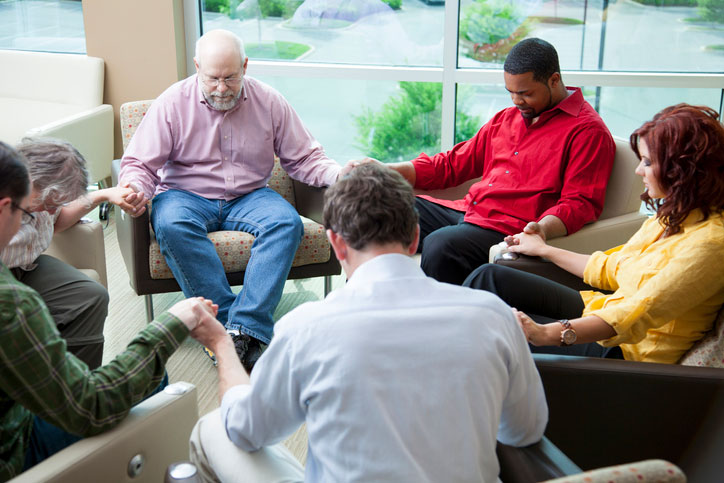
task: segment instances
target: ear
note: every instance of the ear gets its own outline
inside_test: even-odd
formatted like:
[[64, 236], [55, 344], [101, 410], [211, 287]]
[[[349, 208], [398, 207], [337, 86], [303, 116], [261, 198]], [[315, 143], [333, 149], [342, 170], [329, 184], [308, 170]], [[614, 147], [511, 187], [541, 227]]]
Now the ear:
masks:
[[408, 248], [408, 252], [410, 256], [414, 255], [417, 251], [417, 249], [419, 245], [419, 242], [420, 228], [418, 223], [415, 228], [415, 232], [414, 236], [413, 241], [409, 247]]
[[249, 58], [247, 56], [243, 64], [242, 69], [242, 75], [244, 75], [246, 74], [248, 62]]
[[199, 71], [199, 65], [197, 59], [198, 58], [195, 58], [193, 59], [196, 71], [197, 75]]
[[338, 234], [329, 229], [326, 230], [327, 237], [334, 251], [335, 255], [340, 262], [346, 260], [348, 256], [348, 246], [343, 238]]
[[12, 199], [9, 197], [5, 197], [0, 199], [0, 213], [10, 208], [12, 203]]
[[559, 72], [554, 72], [550, 77], [548, 81], [549, 87], [552, 89], [557, 88], [561, 81], [561, 76]]

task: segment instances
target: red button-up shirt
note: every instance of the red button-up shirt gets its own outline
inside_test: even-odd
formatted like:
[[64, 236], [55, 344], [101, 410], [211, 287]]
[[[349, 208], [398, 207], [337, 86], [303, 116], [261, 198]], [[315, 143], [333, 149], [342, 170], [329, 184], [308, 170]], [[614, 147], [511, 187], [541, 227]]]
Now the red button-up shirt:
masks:
[[521, 116], [517, 108], [511, 107], [499, 112], [470, 140], [458, 144], [451, 150], [431, 157], [423, 153], [413, 163], [416, 173], [416, 188], [424, 190], [442, 189], [459, 185], [468, 180], [483, 176], [481, 180], [473, 185], [464, 199], [452, 201], [423, 197], [444, 206], [465, 212], [464, 221], [508, 235], [519, 233], [529, 221], [538, 221], [548, 215], [554, 215], [561, 219], [569, 234], [576, 232], [585, 224], [598, 218], [602, 210], [606, 187], [613, 164], [615, 144], [610, 133], [600, 117], [584, 99], [579, 88], [568, 88], [570, 94], [553, 108], [542, 113], [537, 122], [532, 124]]

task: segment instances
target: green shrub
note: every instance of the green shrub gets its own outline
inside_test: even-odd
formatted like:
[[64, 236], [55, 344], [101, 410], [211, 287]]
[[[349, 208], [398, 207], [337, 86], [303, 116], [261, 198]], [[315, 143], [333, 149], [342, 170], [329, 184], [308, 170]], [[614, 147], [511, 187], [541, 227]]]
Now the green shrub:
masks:
[[524, 19], [515, 5], [501, 0], [478, 0], [473, 4], [469, 5], [465, 10], [463, 18], [460, 22], [460, 35], [476, 44], [491, 44], [510, 37], [522, 23]]
[[303, 3], [303, 0], [258, 0], [260, 10], [262, 17], [279, 17], [288, 18], [292, 17], [297, 8]]
[[402, 0], [382, 0], [383, 2], [387, 4], [394, 10], [398, 10], [400, 9], [402, 4]]
[[698, 0], [698, 12], [702, 19], [713, 22], [724, 23], [724, 0]]
[[230, 0], [204, 0], [203, 5], [203, 10], [207, 12], [216, 12], [224, 14], [229, 15], [231, 11], [230, 6]]
[[[391, 97], [376, 113], [367, 108], [364, 113], [355, 117], [358, 133], [357, 139], [358, 145], [366, 155], [386, 162], [392, 162], [413, 159], [422, 151], [432, 154], [440, 151], [442, 84], [435, 83], [399, 82], [400, 93]], [[459, 113], [456, 117], [456, 142], [468, 139], [478, 131], [479, 120], [464, 113]]]

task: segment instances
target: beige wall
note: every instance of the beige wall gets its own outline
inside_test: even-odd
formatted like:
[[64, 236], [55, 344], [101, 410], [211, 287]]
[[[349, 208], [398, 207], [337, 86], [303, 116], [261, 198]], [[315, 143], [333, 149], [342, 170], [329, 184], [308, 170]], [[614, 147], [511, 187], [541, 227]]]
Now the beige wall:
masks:
[[113, 105], [115, 118], [115, 157], [121, 157], [122, 147], [119, 124], [119, 106], [125, 102], [133, 100], [153, 99], [170, 85], [186, 76], [183, 6], [183, 0], [128, 0], [120, 1], [98, 0], [82, 0], [87, 54], [105, 59], [105, 85], [104, 102]]

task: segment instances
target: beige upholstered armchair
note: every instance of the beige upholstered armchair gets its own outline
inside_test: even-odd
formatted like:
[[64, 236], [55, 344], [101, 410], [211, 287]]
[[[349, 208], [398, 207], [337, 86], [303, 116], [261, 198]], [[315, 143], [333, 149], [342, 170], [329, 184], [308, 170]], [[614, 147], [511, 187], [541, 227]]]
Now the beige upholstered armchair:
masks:
[[83, 218], [73, 226], [60, 233], [54, 234], [51, 244], [45, 253], [61, 260], [78, 269], [92, 279], [100, 283], [108, 289], [103, 228], [99, 222]]
[[188, 442], [192, 429], [198, 418], [197, 393], [195, 386], [185, 382], [178, 382], [168, 386], [164, 390], [133, 407], [126, 419], [113, 429], [105, 433], [84, 439], [59, 452], [10, 481], [14, 483], [27, 483], [48, 482], [59, 483], [102, 482], [155, 483], [164, 481], [165, 469], [173, 462], [188, 459]]
[[[331, 291], [331, 276], [341, 274], [341, 268], [331, 249], [321, 222], [324, 188], [314, 188], [292, 179], [276, 161], [269, 185], [297, 209], [304, 222], [304, 234], [289, 274], [288, 279], [299, 279], [324, 276], [324, 295]], [[122, 255], [128, 271], [131, 285], [138, 295], [144, 295], [146, 300], [146, 313], [149, 321], [153, 319], [152, 294], [181, 291], [163, 256], [150, 225], [148, 212], [137, 218], [133, 218], [116, 209], [117, 234]], [[228, 280], [231, 286], [243, 284], [244, 274], [254, 237], [246, 232], [218, 231], [208, 235], [217, 247], [217, 253], [225, 268]], [[152, 101], [138, 101], [122, 104], [120, 113], [123, 141], [125, 149]], [[113, 165], [113, 183], [117, 184], [120, 161], [116, 160]]]
[[[625, 243], [641, 225], [646, 217], [639, 212], [641, 204], [640, 195], [643, 191], [643, 182], [634, 172], [639, 161], [626, 140], [615, 138], [616, 150], [613, 169], [608, 182], [603, 210], [598, 220], [588, 224], [577, 232], [567, 236], [549, 239], [550, 245], [582, 253], [591, 253], [597, 250], [602, 250]], [[424, 194], [443, 199], [454, 200], [463, 198], [471, 185], [480, 179], [474, 179], [455, 187], [442, 190], [426, 191], [416, 190], [416, 194]], [[492, 247], [489, 260], [493, 262], [495, 256], [500, 251], [498, 247]]]

